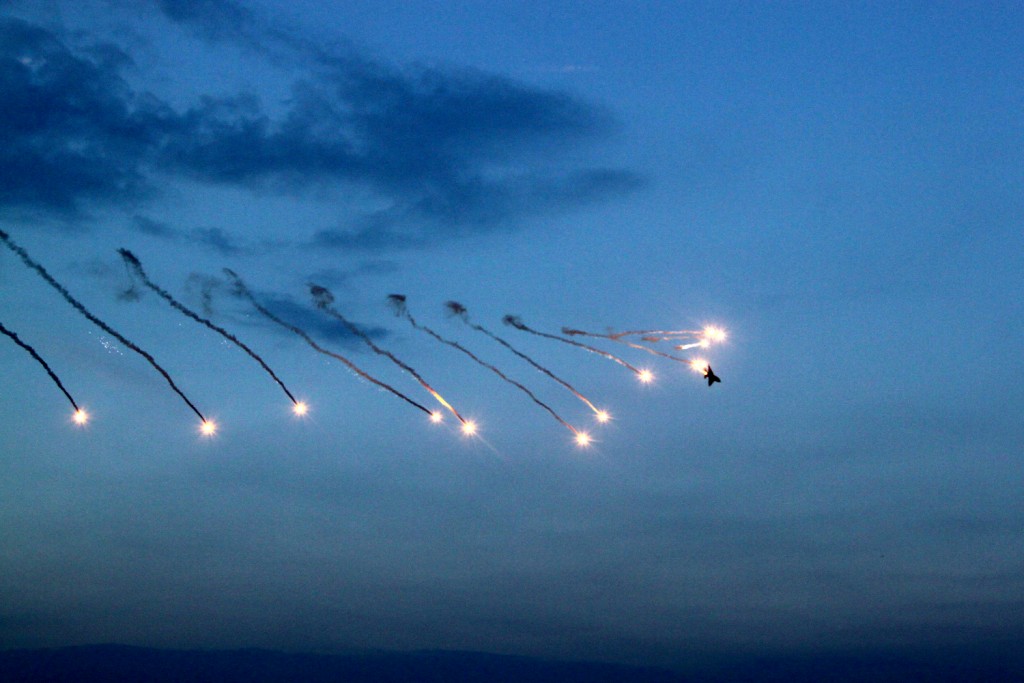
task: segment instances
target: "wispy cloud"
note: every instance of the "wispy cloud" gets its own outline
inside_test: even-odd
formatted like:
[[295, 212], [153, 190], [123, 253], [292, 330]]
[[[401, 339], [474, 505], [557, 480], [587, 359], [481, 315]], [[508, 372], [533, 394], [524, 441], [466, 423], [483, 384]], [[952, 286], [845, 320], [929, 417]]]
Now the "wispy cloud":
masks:
[[223, 256], [233, 256], [251, 252], [254, 247], [239, 240], [219, 227], [199, 227], [187, 230], [174, 227], [167, 223], [141, 215], [134, 215], [129, 227], [136, 232], [168, 241], [179, 242], [186, 242], [213, 249]]
[[[270, 311], [284, 320], [305, 330], [317, 337], [361, 349], [363, 342], [343, 325], [313, 309], [298, 303], [287, 295], [258, 293], [257, 296], [262, 304]], [[386, 329], [375, 326], [369, 327], [359, 325], [360, 329], [367, 335], [373, 338], [384, 338], [388, 335]]]
[[73, 52], [53, 33], [19, 19], [0, 19], [0, 117], [0, 165], [5, 171], [0, 177], [0, 207], [44, 209], [63, 215], [77, 214], [85, 201], [110, 202], [139, 197], [151, 189], [140, 166], [158, 141], [163, 120], [170, 115], [158, 101], [139, 101], [120, 75], [129, 57], [113, 45]]
[[181, 231], [174, 228], [165, 222], [140, 215], [137, 215], [132, 218], [130, 228], [135, 231], [147, 235], [163, 239], [176, 239], [182, 236]]
[[[473, 70], [449, 68], [403, 68], [372, 59], [347, 48], [321, 45], [292, 30], [265, 21], [246, 7], [222, 0], [161, 0], [158, 5], [166, 18], [206, 39], [227, 43], [278, 65], [287, 63], [292, 95], [282, 113], [271, 114], [253, 92], [217, 97], [197, 93], [192, 105], [182, 108], [131, 86], [124, 74], [133, 61], [124, 49], [91, 36], [88, 48], [23, 19], [0, 19], [0, 162], [7, 170], [0, 179], [0, 210], [15, 208], [81, 217], [97, 206], [136, 206], [157, 195], [168, 177], [289, 195], [331, 192], [348, 184], [369, 191], [378, 207], [344, 224], [323, 226], [306, 239], [308, 246], [377, 249], [419, 246], [472, 233], [511, 227], [524, 216], [566, 209], [634, 191], [644, 183], [640, 175], [624, 169], [558, 168], [558, 152], [569, 144], [599, 140], [615, 128], [610, 114], [573, 96]], [[192, 236], [228, 254], [239, 248], [223, 235], [210, 230]], [[136, 229], [168, 238], [172, 233], [155, 223], [136, 220]]]
[[244, 248], [240, 245], [222, 229], [214, 227], [208, 227], [206, 228], [197, 228], [191, 232], [192, 239], [202, 245], [212, 248], [222, 255], [230, 256], [244, 252]]

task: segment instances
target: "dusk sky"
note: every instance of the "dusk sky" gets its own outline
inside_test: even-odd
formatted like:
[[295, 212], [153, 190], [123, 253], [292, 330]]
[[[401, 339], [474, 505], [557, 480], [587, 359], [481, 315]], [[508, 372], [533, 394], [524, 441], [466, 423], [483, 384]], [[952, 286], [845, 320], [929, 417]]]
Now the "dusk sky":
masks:
[[[0, 245], [0, 322], [38, 352], [92, 419], [75, 426], [70, 403], [26, 349], [0, 336], [0, 643], [7, 648], [106, 643], [204, 649], [256, 647], [293, 651], [448, 649], [676, 667], [694, 653], [763, 653], [1013, 642], [1024, 634], [1024, 5], [1012, 2], [947, 3], [424, 1], [45, 0], [0, 2], [0, 229], [94, 315], [150, 355], [219, 432], [203, 437], [197, 416], [143, 357], [84, 317], [12, 250]], [[650, 385], [609, 359], [502, 324], [509, 313], [538, 331], [726, 328], [728, 339], [707, 349], [662, 352], [708, 359], [723, 382], [710, 386], [688, 366], [603, 339], [581, 339], [656, 374]], [[234, 292], [223, 268], [237, 272], [262, 306], [429, 410], [441, 407], [417, 381], [312, 303], [310, 282], [330, 288], [336, 310], [417, 372], [481, 431], [465, 438], [450, 412], [441, 424], [269, 320]], [[299, 419], [283, 390], [253, 359], [134, 280], [116, 250], [130, 249], [155, 284], [252, 347], [310, 413]], [[571, 392], [443, 308], [449, 300], [614, 417], [606, 426]], [[538, 400], [394, 315], [386, 296], [398, 293], [415, 319], [494, 365]], [[551, 413], [595, 438], [585, 449]]]

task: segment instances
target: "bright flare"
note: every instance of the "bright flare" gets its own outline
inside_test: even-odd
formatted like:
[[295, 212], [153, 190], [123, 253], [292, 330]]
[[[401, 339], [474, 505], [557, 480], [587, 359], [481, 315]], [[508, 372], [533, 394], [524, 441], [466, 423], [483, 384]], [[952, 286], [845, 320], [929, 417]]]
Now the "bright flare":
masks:
[[309, 409], [308, 405], [304, 402], [298, 402], [294, 404], [293, 409], [294, 414], [298, 416], [303, 416], [307, 413]]
[[84, 409], [79, 409], [74, 412], [72, 420], [79, 425], [83, 425], [87, 423], [89, 419], [89, 415]]
[[433, 411], [430, 416], [430, 421], [434, 423], [440, 423], [443, 419], [443, 414], [439, 411]]
[[211, 436], [216, 433], [217, 427], [216, 423], [211, 420], [204, 420], [201, 425], [200, 428], [201, 433], [206, 436]]
[[690, 361], [690, 367], [695, 371], [702, 374], [706, 374], [706, 372], [709, 367], [709, 362], [703, 359], [695, 359]]
[[585, 432], [577, 432], [575, 439], [577, 444], [582, 447], [585, 447], [589, 445], [591, 441], [591, 437]]
[[465, 435], [470, 436], [475, 434], [477, 430], [477, 426], [475, 422], [471, 420], [468, 420], [462, 424], [462, 430]]
[[711, 342], [718, 343], [725, 341], [727, 335], [725, 331], [721, 328], [713, 326], [707, 326], [702, 331], [704, 339], [710, 344]]
[[604, 423], [608, 422], [611, 418], [610, 414], [607, 411], [601, 410], [596, 413], [596, 418], [599, 422]]
[[641, 382], [646, 384], [650, 383], [654, 380], [654, 376], [652, 372], [648, 370], [644, 369], [638, 373], [638, 377]]

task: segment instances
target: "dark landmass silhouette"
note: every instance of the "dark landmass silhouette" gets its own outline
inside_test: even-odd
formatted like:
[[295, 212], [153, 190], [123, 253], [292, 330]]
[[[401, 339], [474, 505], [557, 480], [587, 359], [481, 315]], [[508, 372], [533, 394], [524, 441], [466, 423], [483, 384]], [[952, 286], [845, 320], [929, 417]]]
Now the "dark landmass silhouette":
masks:
[[343, 655], [287, 653], [260, 649], [181, 651], [117, 645], [93, 645], [45, 649], [23, 649], [0, 651], [0, 682], [5, 683], [510, 683], [687, 683], [766, 682], [903, 683], [908, 681], [1002, 683], [1024, 683], [1024, 656], [1001, 647], [936, 648], [765, 656], [694, 653], [689, 664], [676, 671], [611, 663], [553, 661], [516, 656], [454, 651], [381, 652]]
[[180, 651], [113, 645], [98, 645], [51, 649], [0, 651], [0, 680], [4, 683], [143, 683], [414, 683], [679, 683], [684, 680], [679, 675], [663, 670], [604, 663], [555, 662], [521, 657], [479, 653], [434, 651], [348, 655], [296, 654], [254, 649], [222, 651]]

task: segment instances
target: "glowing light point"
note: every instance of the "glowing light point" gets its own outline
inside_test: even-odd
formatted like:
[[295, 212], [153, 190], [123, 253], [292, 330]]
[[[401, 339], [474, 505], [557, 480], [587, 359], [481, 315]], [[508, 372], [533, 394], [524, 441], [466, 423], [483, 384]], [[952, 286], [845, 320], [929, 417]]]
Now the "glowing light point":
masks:
[[639, 372], [638, 378], [641, 382], [646, 384], [651, 383], [654, 379], [653, 373], [649, 370], [644, 369]]
[[603, 423], [608, 422], [611, 418], [610, 414], [606, 411], [602, 410], [596, 413], [596, 418], [598, 422]]
[[462, 430], [465, 435], [470, 436], [474, 435], [477, 430], [477, 426], [475, 422], [471, 420], [467, 420], [462, 426]]
[[210, 436], [214, 435], [217, 429], [216, 423], [211, 420], [204, 420], [201, 425], [200, 428], [201, 433], [205, 436]]
[[295, 415], [300, 416], [306, 415], [309, 409], [308, 405], [304, 402], [296, 402], [293, 407], [293, 411]]
[[708, 326], [703, 329], [703, 337], [709, 344], [713, 342], [717, 343], [725, 340], [727, 335], [725, 331], [721, 328], [713, 326]]
[[710, 347], [711, 343], [711, 339], [705, 338], [699, 341], [697, 345], [701, 348], [706, 348]]
[[709, 366], [709, 362], [703, 359], [695, 359], [690, 361], [690, 366], [694, 371], [702, 374], [706, 373]]
[[443, 419], [443, 414], [439, 411], [433, 411], [430, 416], [430, 421], [433, 423], [440, 423]]
[[575, 439], [578, 446], [584, 447], [588, 446], [591, 442], [591, 437], [585, 432], [577, 432]]
[[89, 421], [89, 416], [87, 412], [82, 409], [77, 409], [74, 413], [72, 418], [75, 424], [80, 425], [84, 425]]

